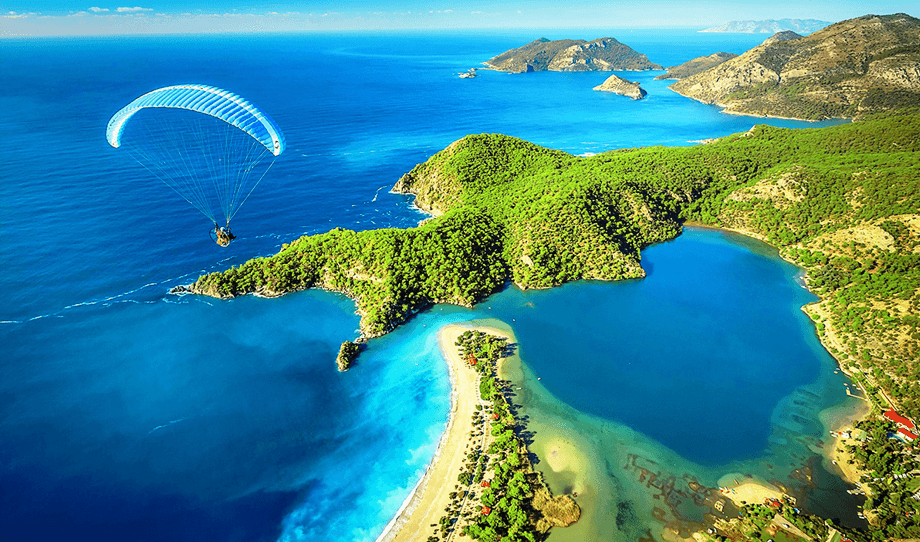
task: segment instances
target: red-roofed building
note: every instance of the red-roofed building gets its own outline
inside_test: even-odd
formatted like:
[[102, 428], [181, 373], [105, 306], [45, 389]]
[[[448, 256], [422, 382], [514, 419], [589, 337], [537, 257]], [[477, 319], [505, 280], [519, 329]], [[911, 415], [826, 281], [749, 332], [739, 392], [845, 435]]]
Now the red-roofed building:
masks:
[[492, 509], [491, 508], [487, 506], [483, 506], [481, 510], [481, 514], [484, 515], [488, 516], [491, 512]]
[[903, 428], [898, 428], [897, 434], [908, 442], [912, 442], [918, 438], [915, 434]]
[[482, 480], [481, 487], [488, 488], [490, 487], [490, 482], [488, 481], [483, 481]]
[[885, 412], [884, 415], [885, 417], [895, 423], [900, 427], [908, 431], [914, 431], [916, 427], [913, 422], [906, 418], [900, 415], [892, 409]]

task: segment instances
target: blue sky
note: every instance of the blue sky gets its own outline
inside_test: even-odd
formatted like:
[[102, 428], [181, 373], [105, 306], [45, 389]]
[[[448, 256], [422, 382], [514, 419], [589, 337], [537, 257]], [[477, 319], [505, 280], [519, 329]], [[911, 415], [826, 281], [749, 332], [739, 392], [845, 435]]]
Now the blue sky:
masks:
[[918, 16], [915, 2], [853, 2], [821, 0], [734, 1], [718, 0], [616, 0], [576, 2], [537, 0], [464, 0], [386, 1], [380, 0], [338, 1], [178, 0], [5, 0], [0, 7], [0, 36], [38, 36], [170, 33], [305, 31], [502, 28], [506, 29], [547, 28], [710, 27], [732, 20], [755, 20], [789, 18], [804, 18], [837, 21], [871, 13], [884, 14], [903, 12]]

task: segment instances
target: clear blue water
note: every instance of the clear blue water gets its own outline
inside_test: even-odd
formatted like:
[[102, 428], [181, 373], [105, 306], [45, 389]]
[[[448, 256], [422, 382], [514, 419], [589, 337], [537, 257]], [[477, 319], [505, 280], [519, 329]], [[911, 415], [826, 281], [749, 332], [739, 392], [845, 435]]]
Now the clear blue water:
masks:
[[600, 282], [574, 283], [552, 290], [507, 293], [507, 297], [521, 300], [508, 306], [492, 303], [496, 318], [513, 322], [522, 358], [554, 396], [583, 412], [620, 422], [658, 441], [689, 460], [708, 466], [759, 455], [767, 445], [771, 424], [771, 414], [777, 403], [797, 386], [817, 379], [820, 364], [832, 361], [813, 333], [813, 326], [799, 307], [817, 299], [796, 283], [797, 268], [779, 259], [775, 253], [757, 253], [765, 247], [761, 243], [745, 246], [742, 238], [707, 229], [687, 229], [677, 240], [645, 249], [642, 264], [649, 275], [644, 279], [611, 284]]
[[[349, 300], [323, 292], [306, 292], [274, 300], [247, 298], [225, 301], [167, 295], [168, 289], [208, 272], [272, 253], [286, 240], [338, 226], [357, 229], [412, 226], [422, 218], [407, 198], [386, 193], [401, 174], [467, 133], [502, 132], [577, 154], [653, 144], [675, 145], [746, 130], [762, 119], [730, 116], [672, 93], [650, 73], [625, 73], [648, 89], [649, 98], [640, 102], [591, 91], [606, 73], [510, 75], [488, 71], [469, 81], [455, 74], [536, 37], [598, 37], [546, 31], [509, 34], [370, 34], [5, 40], [0, 52], [0, 257], [0, 486], [0, 532], [14, 540], [305, 540], [374, 539], [404, 499], [431, 456], [447, 415], [449, 383], [431, 332], [438, 323], [475, 317], [478, 312], [453, 309], [425, 314], [392, 335], [373, 342], [354, 371], [341, 376], [331, 362], [340, 341], [356, 336], [357, 319]], [[237, 242], [222, 251], [208, 237], [209, 222], [104, 139], [106, 121], [120, 107], [152, 88], [192, 81], [231, 89], [264, 108], [284, 130], [289, 147], [234, 221]], [[716, 51], [744, 52], [763, 38], [678, 31], [610, 31], [664, 66]], [[764, 438], [760, 420], [733, 450], [693, 449], [680, 435], [654, 430], [661, 412], [623, 413], [625, 399], [578, 407], [616, 418], [705, 463], [756, 453]], [[581, 284], [546, 293], [534, 330], [603, 285]], [[759, 421], [788, 386], [813, 378], [814, 365], [807, 365], [749, 401], [750, 416]], [[666, 312], [667, 288], [643, 326], [661, 325], [679, 334], [682, 319]], [[730, 360], [714, 355], [705, 370], [715, 379]], [[609, 376], [612, 382], [637, 376], [626, 362]], [[736, 288], [718, 291], [723, 300], [760, 293]], [[810, 123], [770, 120], [769, 124], [807, 128]], [[779, 288], [785, 304], [799, 301], [786, 287]], [[779, 322], [780, 332], [794, 333], [798, 323]], [[751, 276], [780, 279], [755, 265]], [[566, 382], [561, 378], [552, 391], [566, 398]], [[668, 267], [650, 259], [652, 276]], [[534, 371], [552, 371], [534, 355]], [[641, 345], [632, 345], [627, 355], [638, 360]], [[517, 332], [530, 341], [529, 323]], [[561, 326], [581, 327], [577, 319]]]

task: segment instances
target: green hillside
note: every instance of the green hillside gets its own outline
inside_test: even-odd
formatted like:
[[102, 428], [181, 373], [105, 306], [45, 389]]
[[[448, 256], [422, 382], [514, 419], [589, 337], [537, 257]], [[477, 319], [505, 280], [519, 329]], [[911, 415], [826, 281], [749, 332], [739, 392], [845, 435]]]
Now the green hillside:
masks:
[[416, 228], [356, 232], [340, 229], [295, 240], [273, 257], [255, 259], [237, 268], [201, 277], [190, 289], [196, 293], [224, 297], [256, 292], [269, 296], [316, 286], [347, 293], [356, 301], [365, 337], [380, 336], [431, 303], [444, 302], [470, 306], [511, 281], [523, 288], [545, 288], [580, 279], [612, 280], [645, 276], [639, 264], [641, 248], [679, 235], [683, 220], [732, 227], [762, 238], [780, 248], [785, 256], [806, 268], [809, 285], [824, 300], [809, 309], [827, 346], [850, 370], [859, 371], [869, 387], [887, 391], [911, 417], [920, 418], [920, 330], [920, 247], [920, 116], [914, 111], [828, 128], [797, 130], [760, 126], [704, 146], [621, 150], [588, 157], [576, 157], [503, 135], [485, 134], [464, 137], [408, 172], [395, 189], [417, 195], [417, 205], [439, 216]]

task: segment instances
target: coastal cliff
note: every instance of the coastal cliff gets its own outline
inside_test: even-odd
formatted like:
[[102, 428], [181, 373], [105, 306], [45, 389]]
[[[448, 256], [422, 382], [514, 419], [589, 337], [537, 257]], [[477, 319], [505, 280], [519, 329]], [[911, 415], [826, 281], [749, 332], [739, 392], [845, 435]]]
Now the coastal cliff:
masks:
[[684, 96], [722, 107], [729, 113], [808, 119], [853, 118], [876, 111], [920, 104], [920, 20], [905, 14], [883, 16], [869, 15], [837, 23], [807, 36], [794, 39], [771, 39], [739, 56], [700, 73], [686, 77], [669, 87]]
[[734, 58], [740, 56], [732, 53], [720, 52], [706, 56], [695, 58], [680, 65], [667, 68], [667, 73], [655, 77], [655, 80], [673, 79], [677, 80], [698, 74]]
[[519, 73], [538, 71], [567, 71], [660, 70], [662, 67], [649, 61], [646, 55], [638, 53], [630, 47], [610, 37], [588, 41], [582, 40], [549, 40], [545, 38], [538, 39], [521, 47], [507, 51], [490, 59], [486, 63], [491, 69]]
[[600, 91], [611, 92], [620, 95], [632, 98], [635, 100], [641, 99], [648, 94], [638, 83], [629, 81], [621, 78], [615, 75], [611, 75], [600, 85], [593, 87], [593, 90]]

